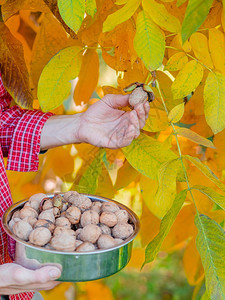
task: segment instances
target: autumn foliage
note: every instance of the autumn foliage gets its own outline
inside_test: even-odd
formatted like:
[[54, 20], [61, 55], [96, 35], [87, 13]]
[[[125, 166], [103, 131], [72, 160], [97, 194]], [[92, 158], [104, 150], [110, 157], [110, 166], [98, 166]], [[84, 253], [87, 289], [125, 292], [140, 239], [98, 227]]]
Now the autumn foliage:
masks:
[[[205, 281], [206, 290], [203, 299], [225, 299], [225, 236], [224, 232], [225, 208], [225, 73], [225, 35], [224, 0], [114, 0], [43, 0], [0, 0], [2, 21], [0, 23], [0, 67], [4, 84], [16, 103], [24, 108], [36, 108], [61, 114], [80, 112], [107, 93], [124, 93], [123, 89], [134, 81], [149, 84], [157, 97], [152, 103], [148, 120], [140, 136], [129, 146], [120, 150], [99, 149], [90, 145], [74, 145], [50, 150], [40, 158], [39, 173], [16, 174], [8, 171], [14, 201], [19, 200], [36, 192], [75, 189], [81, 192], [99, 195], [123, 201], [123, 196], [129, 199], [128, 203], [140, 216], [142, 225], [140, 237], [145, 253], [143, 265], [155, 260], [159, 251], [169, 252], [184, 248], [183, 265], [189, 283], [196, 287], [195, 294]], [[117, 82], [108, 83], [105, 77], [99, 85], [100, 68], [102, 64], [113, 69]], [[69, 106], [64, 102], [69, 96], [73, 99]]]

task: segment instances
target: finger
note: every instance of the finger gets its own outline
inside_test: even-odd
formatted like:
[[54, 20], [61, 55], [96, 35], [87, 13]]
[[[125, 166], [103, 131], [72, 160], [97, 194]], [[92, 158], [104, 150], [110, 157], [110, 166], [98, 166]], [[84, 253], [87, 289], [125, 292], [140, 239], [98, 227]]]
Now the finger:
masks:
[[129, 95], [113, 94], [108, 94], [101, 99], [104, 103], [113, 108], [115, 108], [124, 107], [128, 105], [129, 103], [128, 104]]
[[141, 130], [144, 127], [145, 123], [145, 112], [144, 105], [141, 103], [140, 103], [134, 106], [135, 111], [136, 110], [139, 121], [139, 126]]
[[150, 109], [150, 105], [148, 101], [147, 100], [144, 104], [145, 116], [145, 120], [147, 120], [149, 113]]
[[135, 138], [137, 138], [139, 136], [140, 132], [139, 120], [137, 114], [136, 110], [131, 110], [133, 111], [129, 112], [130, 118], [130, 122], [134, 125], [136, 134], [135, 133]]
[[52, 281], [44, 284], [36, 283], [38, 284], [30, 284], [25, 286], [17, 285], [13, 285], [3, 289], [1, 289], [1, 292], [6, 294], [8, 295], [17, 293], [28, 292], [32, 292], [44, 290], [50, 290], [54, 288], [62, 282]]
[[25, 285], [33, 283], [47, 283], [47, 282], [55, 280], [60, 277], [61, 273], [61, 272], [58, 268], [50, 266], [43, 267], [33, 271], [19, 266], [17, 267], [16, 267], [12, 275], [13, 284], [20, 285]]

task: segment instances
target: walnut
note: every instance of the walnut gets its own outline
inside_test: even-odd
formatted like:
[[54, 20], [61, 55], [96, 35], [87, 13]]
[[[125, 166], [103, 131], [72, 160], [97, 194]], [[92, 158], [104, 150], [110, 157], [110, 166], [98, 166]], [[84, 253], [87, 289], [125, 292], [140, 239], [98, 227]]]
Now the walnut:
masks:
[[120, 238], [114, 238], [114, 240], [116, 245], [120, 245], [120, 244], [124, 243], [124, 240]]
[[76, 237], [73, 235], [67, 233], [66, 230], [64, 232], [63, 230], [61, 234], [53, 235], [55, 236], [51, 239], [50, 244], [54, 249], [61, 251], [74, 251], [76, 246]]
[[[40, 206], [40, 204], [44, 197], [45, 199], [47, 196], [46, 194], [42, 193], [38, 193], [33, 195], [28, 199], [30, 200], [28, 200], [30, 204], [34, 201], [37, 201], [39, 204]], [[33, 207], [32, 205], [31, 207]]]
[[89, 211], [85, 211], [81, 216], [80, 223], [82, 227], [84, 227], [89, 224], [98, 224], [99, 222], [99, 215], [96, 211], [92, 210], [87, 210]]
[[127, 211], [122, 209], [121, 209], [117, 211], [116, 210], [115, 214], [117, 217], [118, 223], [127, 223], [129, 219], [129, 215]]
[[147, 101], [148, 97], [148, 93], [144, 91], [142, 87], [138, 87], [133, 90], [133, 91], [129, 96], [129, 104], [134, 107], [137, 104], [141, 103], [145, 103]]
[[55, 225], [60, 227], [64, 227], [69, 229], [71, 228], [71, 224], [69, 220], [67, 219], [69, 218], [64, 217], [60, 217], [56, 219]]
[[112, 227], [116, 225], [117, 223], [117, 218], [115, 214], [111, 212], [103, 212], [100, 217], [100, 223], [102, 223], [110, 227]]
[[101, 228], [102, 234], [104, 234], [111, 235], [111, 230], [108, 226], [104, 224], [100, 224], [99, 227]]
[[19, 215], [21, 219], [23, 219], [29, 216], [35, 218], [39, 217], [38, 216], [38, 214], [36, 210], [31, 207], [26, 206], [28, 207], [23, 207], [20, 211], [20, 215]]
[[84, 227], [79, 235], [79, 237], [82, 241], [87, 242], [95, 243], [98, 239], [101, 234], [101, 230], [100, 227], [94, 224], [89, 224]]
[[33, 227], [36, 222], [37, 222], [37, 218], [36, 218], [29, 216], [22, 219], [24, 220], [24, 221], [28, 223]]
[[116, 244], [114, 240], [114, 238], [109, 235], [106, 234], [102, 234], [99, 238], [97, 242], [98, 248], [103, 249], [111, 248], [115, 246]]
[[60, 213], [60, 209], [57, 207], [53, 207], [53, 213], [55, 217], [61, 216]]
[[8, 224], [11, 231], [13, 231], [13, 227], [15, 223], [21, 220], [20, 218], [13, 218], [15, 219], [11, 219]]
[[82, 230], [82, 228], [78, 228], [75, 232], [76, 237], [79, 241], [80, 239], [80, 234]]
[[99, 215], [101, 210], [102, 204], [102, 202], [98, 201], [94, 201], [92, 204], [91, 209], [92, 210], [96, 211]]
[[41, 227], [44, 227], [50, 230], [51, 234], [54, 231], [55, 227], [55, 226], [51, 221], [43, 219], [39, 219], [34, 225], [34, 229]]
[[22, 220], [21, 220], [17, 222], [13, 225], [13, 233], [19, 238], [25, 241], [27, 241], [29, 238], [29, 236], [32, 231], [33, 230], [31, 225], [28, 223]]
[[76, 248], [76, 251], [79, 252], [84, 252], [82, 251], [86, 252], [90, 251], [94, 251], [96, 248], [92, 243], [88, 242], [85, 242], [83, 243]]
[[101, 211], [104, 212], [111, 212], [113, 213], [119, 210], [120, 209], [118, 205], [112, 202], [105, 202], [102, 204]]
[[51, 233], [48, 228], [43, 227], [39, 227], [39, 228], [34, 229], [31, 233], [29, 237], [29, 241], [33, 244], [40, 246], [44, 246], [45, 245], [50, 241], [51, 237]]
[[78, 247], [82, 244], [84, 243], [80, 240], [76, 240], [75, 245], [76, 248], [75, 249], [76, 251], [77, 246]]
[[12, 219], [17, 218], [21, 219], [20, 218], [20, 210], [17, 210], [13, 213], [12, 218]]
[[112, 233], [113, 237], [118, 238], [125, 239], [129, 237], [133, 232], [133, 226], [129, 224], [125, 223], [119, 223], [121, 224], [117, 224], [112, 230]]
[[44, 201], [42, 205], [42, 210], [46, 210], [52, 208], [53, 208], [53, 204], [52, 199], [48, 199]]
[[49, 208], [51, 209], [45, 210], [43, 211], [39, 214], [38, 219], [43, 219], [51, 221], [53, 223], [55, 223], [55, 217], [53, 213], [53, 208]]
[[66, 211], [66, 216], [71, 223], [74, 224], [78, 224], [80, 220], [81, 212], [79, 208], [74, 206], [69, 207]]
[[70, 191], [64, 194], [64, 199], [70, 203], [74, 206], [78, 207], [79, 208], [83, 211], [90, 208], [92, 205], [92, 201], [87, 197], [74, 191]]
[[53, 233], [54, 236], [58, 235], [62, 235], [64, 234], [69, 235], [76, 236], [75, 232], [74, 230], [63, 227], [56, 227]]

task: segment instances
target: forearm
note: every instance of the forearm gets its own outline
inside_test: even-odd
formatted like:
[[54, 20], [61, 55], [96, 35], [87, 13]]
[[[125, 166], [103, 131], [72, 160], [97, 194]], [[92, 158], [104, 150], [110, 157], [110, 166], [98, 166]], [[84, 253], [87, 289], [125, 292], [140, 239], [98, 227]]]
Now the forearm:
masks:
[[81, 114], [79, 113], [80, 114], [70, 115], [59, 115], [51, 116], [46, 122], [42, 129], [40, 142], [40, 146], [41, 150], [44, 150], [52, 148], [59, 146], [75, 143], [79, 143], [82, 142], [79, 137], [79, 133], [80, 119]]

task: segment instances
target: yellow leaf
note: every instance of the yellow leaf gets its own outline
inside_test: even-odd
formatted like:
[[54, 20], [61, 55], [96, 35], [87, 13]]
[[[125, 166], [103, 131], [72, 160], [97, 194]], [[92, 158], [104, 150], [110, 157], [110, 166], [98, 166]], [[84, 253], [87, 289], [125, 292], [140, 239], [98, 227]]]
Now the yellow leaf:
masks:
[[173, 15], [169, 13], [163, 4], [158, 3], [153, 0], [142, 0], [142, 4], [144, 11], [146, 11], [153, 21], [165, 30], [172, 32], [176, 32], [174, 33], [180, 32], [181, 26], [180, 21]]
[[125, 161], [125, 162], [121, 168], [119, 170], [117, 174], [117, 178], [114, 187], [117, 191], [118, 190], [125, 187], [135, 180], [139, 175], [139, 174], [131, 165], [128, 161]]
[[162, 110], [155, 108], [151, 108], [149, 114], [148, 119], [147, 119], [144, 127], [143, 130], [151, 132], [158, 132], [166, 129], [169, 125], [166, 112], [163, 110]]
[[204, 91], [204, 105], [205, 117], [208, 124], [211, 128], [214, 133], [215, 134], [221, 131], [225, 128], [225, 76], [219, 73], [214, 73], [210, 72], [206, 80]]
[[[158, 187], [158, 182], [155, 180], [154, 180], [142, 175], [140, 181], [140, 188], [144, 202], [150, 212], [158, 219], [157, 215], [160, 213], [158, 207], [157, 203], [155, 203], [155, 195], [157, 191]], [[149, 242], [149, 239], [146, 241]]]
[[136, 23], [136, 34], [134, 40], [134, 47], [138, 55], [143, 61], [147, 69], [151, 71], [155, 70], [161, 66], [163, 60], [165, 48], [165, 40], [163, 32], [160, 29], [151, 19], [147, 13], [141, 10], [138, 15]]
[[76, 33], [78, 32], [83, 21], [85, 12], [85, 5], [86, 1], [84, 0], [70, 0], [72, 1], [57, 0], [58, 8], [61, 16], [66, 24]]
[[62, 50], [55, 55], [44, 68], [40, 77], [38, 85], [38, 97], [40, 105], [43, 111], [48, 111], [57, 107], [68, 97], [71, 87], [69, 80], [71, 80], [77, 77], [79, 73], [81, 65], [82, 55], [82, 48], [74, 46], [75, 47], [69, 47]]
[[184, 52], [178, 52], [171, 56], [167, 62], [166, 67], [165, 65], [165, 70], [172, 71], [177, 71], [182, 69], [188, 61], [188, 59]]
[[182, 117], [183, 117], [184, 111], [184, 103], [182, 103], [178, 105], [173, 108], [170, 112], [168, 116], [168, 120], [174, 123], [179, 122]]
[[183, 261], [184, 268], [188, 281], [190, 285], [197, 285], [204, 277], [204, 270], [201, 262], [201, 258], [198, 251], [196, 247], [195, 237], [194, 236], [188, 244], [184, 252]]
[[[190, 43], [196, 57], [196, 58], [208, 67], [212, 69], [213, 69], [213, 64], [209, 51], [208, 39], [207, 38], [204, 34], [197, 32], [193, 34], [192, 34], [189, 40]], [[217, 42], [218, 44], [218, 41]], [[210, 51], [211, 53], [211, 50]]]
[[121, 5], [125, 4], [130, 0], [116, 0], [115, 4], [117, 5]]
[[225, 54], [224, 56], [225, 50], [225, 38], [224, 33], [223, 33], [219, 30], [215, 28], [211, 28], [213, 29], [209, 29], [209, 47], [211, 54], [212, 59], [216, 70], [217, 70], [223, 74], [225, 77]]
[[208, 139], [205, 138], [201, 136], [195, 132], [187, 128], [177, 128], [176, 131], [177, 134], [186, 138], [200, 145], [211, 148], [215, 148], [214, 144]]
[[96, 87], [98, 82], [99, 72], [99, 60], [98, 55], [95, 50], [90, 49], [85, 53], [82, 59], [82, 63], [81, 68], [79, 75], [79, 79], [74, 91], [74, 99], [76, 104], [79, 105], [83, 102], [83, 103], [87, 103], [90, 98]]
[[172, 89], [173, 97], [176, 99], [185, 97], [193, 91], [194, 91], [201, 81], [203, 77], [203, 70], [202, 66], [198, 63], [196, 61], [192, 60], [185, 65], [183, 69], [179, 72], [174, 81], [171, 88]]
[[108, 199], [113, 199], [116, 192], [116, 190], [113, 186], [113, 184], [110, 176], [108, 171], [104, 165], [102, 167], [102, 172], [99, 177], [98, 180], [98, 186], [95, 194], [100, 196], [110, 198]]
[[141, 1], [142, 0], [128, 0], [125, 5], [121, 8], [112, 14], [108, 16], [104, 23], [103, 24], [103, 32], [105, 32], [113, 30], [116, 26], [123, 22], [127, 21], [135, 12], [139, 6]]
[[[172, 40], [170, 44], [170, 46], [178, 49], [188, 53], [189, 52], [192, 50], [189, 41], [186, 41], [183, 45], [182, 42], [181, 35], [179, 34], [177, 34]], [[172, 49], [168, 49], [168, 56], [170, 57], [178, 52], [177, 51], [177, 50]]]
[[29, 78], [28, 71], [24, 59], [24, 55], [22, 46], [20, 42], [12, 35], [7, 27], [3, 22], [0, 22], [0, 55], [1, 65], [0, 67], [2, 79], [5, 87], [9, 93], [13, 98], [21, 107], [26, 108], [32, 108], [32, 104], [33, 100], [29, 83]]
[[96, 5], [96, 1], [94, 0], [86, 0], [85, 4], [86, 6], [86, 13], [90, 15], [92, 17], [94, 16], [97, 11]]

